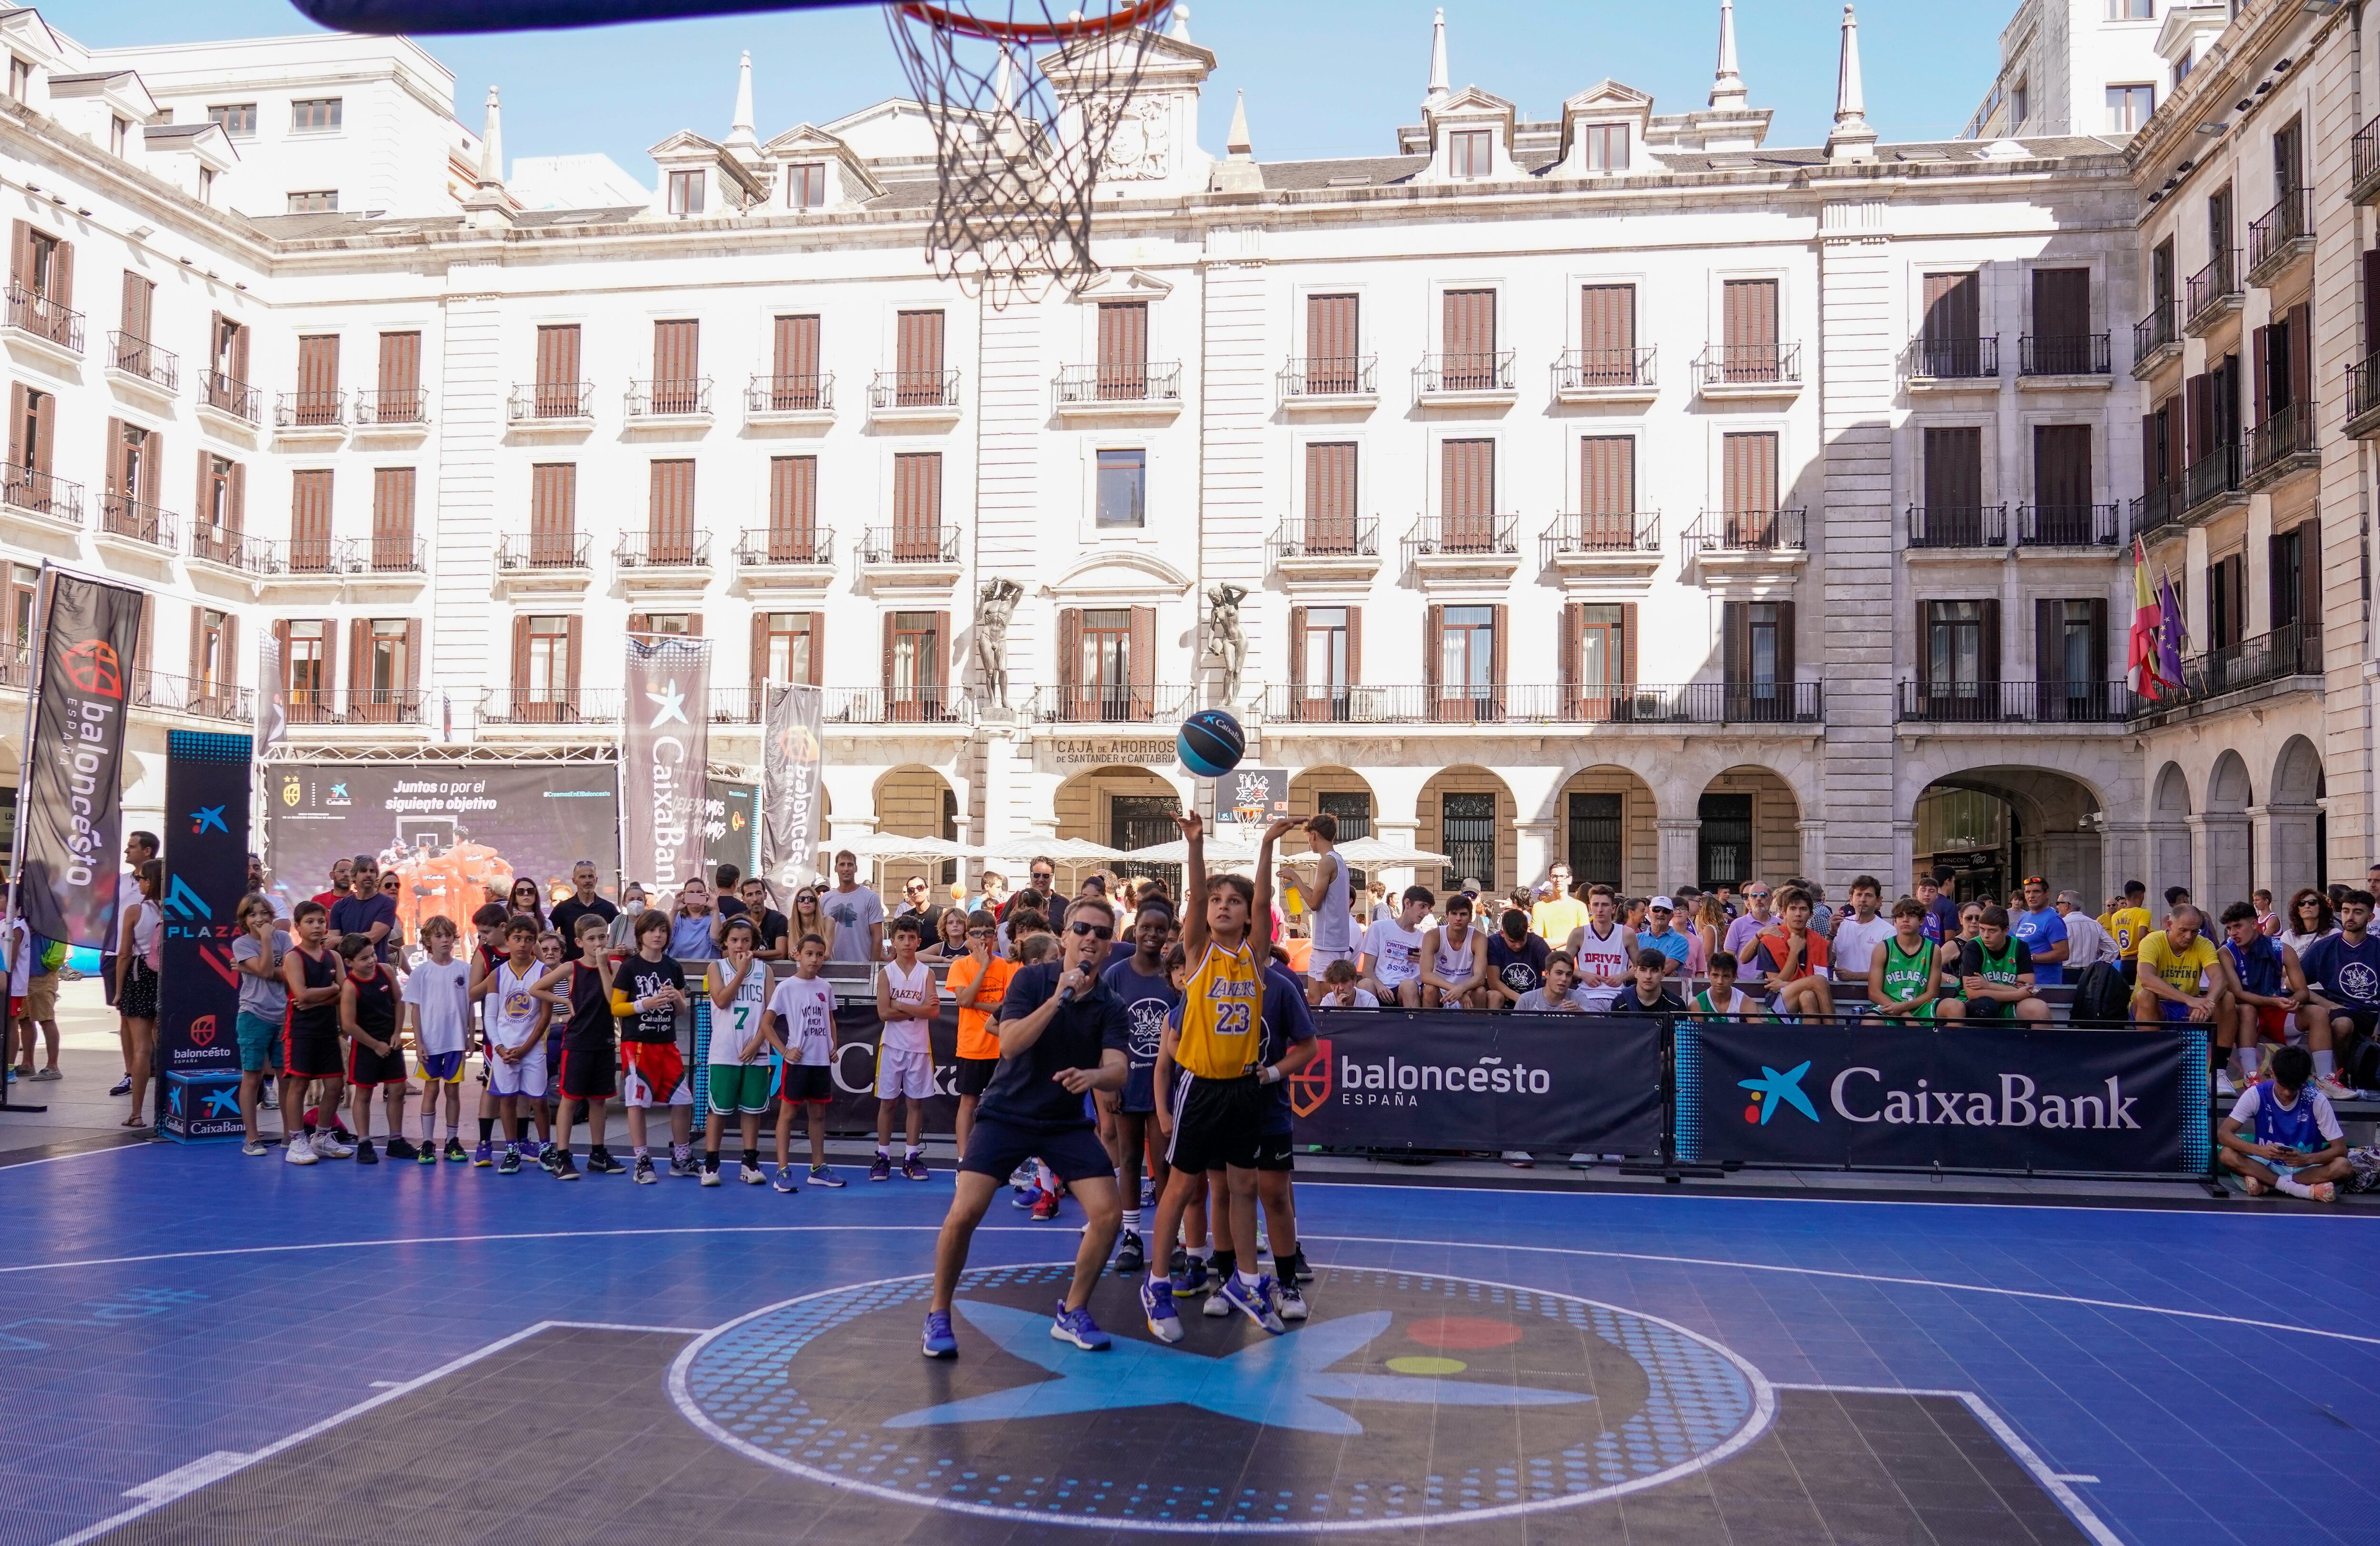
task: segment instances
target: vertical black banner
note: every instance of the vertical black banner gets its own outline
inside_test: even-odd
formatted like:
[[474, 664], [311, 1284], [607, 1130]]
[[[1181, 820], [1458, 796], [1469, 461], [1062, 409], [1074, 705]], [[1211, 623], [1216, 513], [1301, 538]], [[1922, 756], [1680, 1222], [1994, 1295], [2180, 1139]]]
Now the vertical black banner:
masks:
[[763, 781], [760, 801], [761, 837], [760, 871], [783, 895], [816, 877], [818, 851], [821, 835], [822, 693], [816, 688], [778, 686], [771, 688], [763, 734]]
[[231, 955], [249, 850], [252, 739], [247, 735], [174, 731], [168, 735], [165, 782], [164, 932], [157, 1029], [160, 1070], [166, 1075], [237, 1069], [237, 982]]
[[79, 946], [114, 950], [118, 924], [116, 903], [123, 756], [128, 691], [141, 611], [141, 592], [52, 568], [48, 573], [42, 617], [41, 663], [29, 716], [28, 755], [18, 807], [22, 915], [37, 934]]

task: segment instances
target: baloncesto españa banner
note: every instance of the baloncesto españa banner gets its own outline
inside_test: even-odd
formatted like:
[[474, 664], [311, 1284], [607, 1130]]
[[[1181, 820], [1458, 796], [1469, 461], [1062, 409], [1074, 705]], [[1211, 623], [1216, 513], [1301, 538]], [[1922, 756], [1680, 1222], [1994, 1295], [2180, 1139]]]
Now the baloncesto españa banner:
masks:
[[122, 783], [127, 710], [141, 610], [141, 592], [50, 568], [42, 616], [41, 662], [29, 716], [27, 763], [18, 808], [22, 915], [34, 931], [48, 939], [112, 951], [116, 942]]

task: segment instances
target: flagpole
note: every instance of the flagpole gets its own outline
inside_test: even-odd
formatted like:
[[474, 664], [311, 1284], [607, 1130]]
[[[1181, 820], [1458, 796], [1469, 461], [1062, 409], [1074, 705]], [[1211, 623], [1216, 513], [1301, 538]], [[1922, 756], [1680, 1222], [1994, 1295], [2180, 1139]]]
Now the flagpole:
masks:
[[[14, 812], [4, 919], [18, 951], [30, 947], [30, 936], [22, 927], [20, 898], [22, 852], [25, 832], [24, 793], [30, 785], [34, 728], [46, 650], [42, 645], [52, 603], [53, 566], [45, 558], [37, 578], [33, 618], [27, 647], [31, 670], [28, 681], [24, 728], [18, 790], [18, 804]], [[48, 1110], [47, 1104], [17, 1104], [9, 1099], [15, 1082], [13, 1049], [8, 1049], [11, 1058], [6, 1077], [0, 1077], [0, 1113], [43, 1114]], [[8, 960], [12, 974], [16, 963], [13, 950]]]

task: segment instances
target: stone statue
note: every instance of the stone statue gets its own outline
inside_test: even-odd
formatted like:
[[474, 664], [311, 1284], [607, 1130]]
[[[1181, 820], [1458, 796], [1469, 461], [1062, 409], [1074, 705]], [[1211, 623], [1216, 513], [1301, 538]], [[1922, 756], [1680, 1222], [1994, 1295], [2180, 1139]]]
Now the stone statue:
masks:
[[1222, 670], [1224, 680], [1224, 700], [1228, 704], [1238, 701], [1247, 653], [1247, 637], [1240, 617], [1241, 604], [1249, 593], [1245, 589], [1228, 583], [1220, 583], [1208, 590], [1208, 611], [1206, 655]]
[[1025, 590], [1016, 581], [1006, 578], [998, 578], [981, 586], [974, 619], [974, 659], [985, 690], [994, 705], [1002, 710], [1009, 708], [1009, 680], [1005, 659], [1005, 643], [1010, 619]]

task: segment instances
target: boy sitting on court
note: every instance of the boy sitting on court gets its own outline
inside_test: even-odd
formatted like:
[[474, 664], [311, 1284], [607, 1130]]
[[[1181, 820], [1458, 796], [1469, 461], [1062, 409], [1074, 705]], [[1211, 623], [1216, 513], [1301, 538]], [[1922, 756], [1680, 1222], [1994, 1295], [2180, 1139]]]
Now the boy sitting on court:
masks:
[[1925, 935], [1925, 905], [1913, 896], [1903, 896], [1894, 906], [1891, 916], [1893, 933], [1876, 945], [1871, 953], [1867, 976], [1870, 1010], [1878, 1016], [1898, 1020], [1955, 1019], [1962, 1016], [1964, 1006], [1957, 998], [1943, 999], [1937, 946]]
[[2343, 1131], [2327, 1097], [2311, 1087], [2313, 1074], [2313, 1056], [2303, 1048], [2285, 1045], [2272, 1055], [2270, 1081], [2252, 1085], [2240, 1093], [2229, 1114], [2218, 1126], [2218, 1157], [2224, 1168], [2241, 1176], [2249, 1196], [2261, 1196], [2275, 1189], [2290, 1196], [2327, 1203], [2337, 1201], [2338, 1185], [2353, 1175]]

